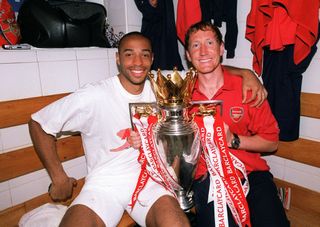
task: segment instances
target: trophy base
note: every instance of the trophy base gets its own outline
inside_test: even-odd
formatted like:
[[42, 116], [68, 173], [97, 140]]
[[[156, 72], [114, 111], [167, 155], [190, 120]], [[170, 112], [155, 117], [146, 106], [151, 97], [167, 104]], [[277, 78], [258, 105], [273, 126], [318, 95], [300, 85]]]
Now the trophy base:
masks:
[[177, 198], [179, 203], [182, 210], [187, 213], [188, 212], [189, 212], [194, 205], [192, 197], [192, 193], [189, 193], [188, 196], [184, 190], [178, 190], [180, 191], [176, 191]]

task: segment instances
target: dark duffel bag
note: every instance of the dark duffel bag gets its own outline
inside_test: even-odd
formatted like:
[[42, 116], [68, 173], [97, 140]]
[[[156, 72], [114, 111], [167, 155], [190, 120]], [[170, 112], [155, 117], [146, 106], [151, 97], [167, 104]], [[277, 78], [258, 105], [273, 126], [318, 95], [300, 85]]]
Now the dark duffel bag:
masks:
[[17, 21], [20, 28], [21, 36], [21, 43], [28, 43], [35, 47], [50, 48], [77, 47], [86, 47], [91, 46], [106, 47], [110, 47], [106, 38], [105, 31], [105, 26], [107, 13], [103, 5], [95, 3], [82, 1], [62, 0], [25, 0], [20, 8]]

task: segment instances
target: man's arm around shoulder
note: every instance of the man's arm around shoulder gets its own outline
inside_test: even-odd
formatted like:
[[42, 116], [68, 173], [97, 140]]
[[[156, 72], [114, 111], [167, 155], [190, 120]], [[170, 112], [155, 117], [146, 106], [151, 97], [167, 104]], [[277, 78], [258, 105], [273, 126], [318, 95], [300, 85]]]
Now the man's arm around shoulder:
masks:
[[[254, 73], [254, 72], [248, 69], [240, 68], [224, 65], [223, 67], [232, 74], [234, 74], [242, 77], [243, 81], [243, 88], [242, 86], [243, 94], [243, 98], [242, 102], [245, 103], [249, 103], [253, 101], [255, 101], [250, 105], [253, 107], [257, 107], [261, 106], [263, 102], [266, 98], [268, 93], [260, 81]], [[252, 91], [252, 95], [248, 98], [247, 95], [248, 91]]]

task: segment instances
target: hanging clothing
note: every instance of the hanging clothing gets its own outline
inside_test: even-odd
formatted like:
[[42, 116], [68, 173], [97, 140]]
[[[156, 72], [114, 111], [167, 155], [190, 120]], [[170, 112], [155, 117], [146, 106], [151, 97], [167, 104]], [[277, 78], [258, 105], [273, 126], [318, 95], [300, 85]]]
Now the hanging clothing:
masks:
[[177, 34], [180, 41], [181, 41], [183, 45], [185, 41], [185, 36], [187, 31], [190, 26], [200, 21], [201, 21], [201, 11], [200, 4], [199, 0], [178, 0], [177, 9], [177, 19], [176, 23], [177, 29]]
[[300, 100], [302, 80], [302, 75], [306, 70], [317, 50], [317, 41], [311, 48], [309, 54], [299, 64], [295, 64], [294, 59], [294, 53], [295, 47], [292, 45], [287, 46], [281, 51], [275, 51], [268, 48], [264, 49], [263, 71], [262, 75], [263, 83], [268, 92], [268, 100], [273, 113], [278, 122], [280, 130], [279, 140], [284, 141], [292, 141], [299, 138], [300, 114]]
[[300, 100], [302, 79], [302, 75], [309, 65], [317, 49], [316, 44], [318, 40], [319, 11], [320, 1], [316, 0], [302, 1], [304, 0], [270, 0], [266, 1], [252, 0], [251, 10], [247, 18], [246, 38], [251, 42], [251, 50], [253, 54], [253, 68], [262, 78], [265, 86], [268, 92], [268, 98], [272, 111], [278, 122], [280, 130], [280, 140], [285, 141], [292, 141], [299, 138], [300, 106]]
[[214, 20], [214, 25], [221, 28], [223, 20], [226, 24], [226, 32], [224, 40], [225, 42], [225, 50], [227, 51], [226, 58], [234, 58], [235, 54], [235, 50], [237, 43], [238, 28], [237, 23], [237, 0], [200, 0], [201, 12], [202, 17], [202, 21], [209, 21]]
[[[269, 26], [275, 26], [274, 23], [281, 27], [277, 30], [282, 31], [282, 34], [286, 35], [280, 38], [279, 33], [272, 34], [273, 37], [278, 37], [277, 41], [281, 40], [281, 38], [285, 38], [283, 45], [286, 45], [290, 43], [290, 34], [294, 35], [293, 41], [294, 47], [294, 63], [298, 64], [309, 55], [311, 48], [317, 39], [318, 29], [318, 17], [320, 4], [319, 0], [308, 0], [310, 1], [298, 0], [291, 1], [289, 0], [272, 0], [266, 1], [252, 0], [251, 9], [247, 18], [246, 37], [251, 43], [251, 50], [253, 54], [253, 68], [260, 76], [262, 71], [262, 62], [263, 48], [268, 45], [273, 45], [272, 43], [266, 42], [266, 38], [271, 36], [270, 32], [275, 31]], [[286, 13], [288, 18], [284, 18], [284, 13]], [[276, 18], [282, 18], [276, 22]], [[280, 12], [279, 8], [285, 9]]]
[[142, 22], [141, 33], [148, 37], [152, 43], [152, 47], [154, 54], [154, 61], [152, 67], [153, 70], [161, 69], [162, 70], [172, 70], [175, 66], [179, 70], [183, 70], [182, 64], [178, 49], [177, 30], [176, 32], [175, 22], [174, 9], [172, 0], [158, 0], [156, 8], [150, 5], [149, 1], [143, 0], [135, 0], [136, 6], [141, 12], [143, 17]]

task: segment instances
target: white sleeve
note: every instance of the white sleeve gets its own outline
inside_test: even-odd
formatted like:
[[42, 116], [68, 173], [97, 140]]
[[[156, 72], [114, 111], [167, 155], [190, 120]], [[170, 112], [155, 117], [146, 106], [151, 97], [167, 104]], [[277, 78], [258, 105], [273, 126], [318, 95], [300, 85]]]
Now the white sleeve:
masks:
[[69, 131], [73, 132], [78, 131], [82, 131], [86, 123], [88, 123], [88, 119], [86, 119], [87, 114], [85, 113], [89, 110], [89, 106], [82, 102], [81, 96], [77, 93], [73, 93], [54, 102], [45, 107], [39, 111], [31, 115], [32, 119], [40, 124], [42, 128], [46, 133], [56, 136], [57, 133], [64, 131]]

